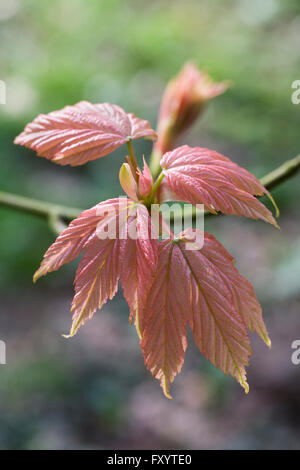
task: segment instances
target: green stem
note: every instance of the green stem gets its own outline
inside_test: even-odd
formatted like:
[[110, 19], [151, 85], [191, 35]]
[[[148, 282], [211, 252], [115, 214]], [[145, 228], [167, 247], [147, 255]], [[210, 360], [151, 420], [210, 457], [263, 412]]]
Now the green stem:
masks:
[[138, 179], [137, 168], [138, 170], [136, 158], [132, 141], [130, 139], [127, 143], [127, 146], [129, 154], [129, 161], [132, 167], [133, 173], [134, 176], [137, 181]]
[[154, 147], [152, 154], [151, 154], [149, 166], [152, 174], [155, 179], [159, 174], [161, 170], [160, 163], [160, 162], [162, 155], [160, 151]]
[[21, 196], [4, 192], [0, 192], [0, 205], [13, 209], [39, 216], [43, 218], [48, 219], [52, 214], [59, 216], [63, 220], [67, 222], [77, 217], [83, 209], [79, 209], [55, 204]]
[[280, 166], [260, 179], [260, 182], [269, 190], [283, 182], [288, 179], [299, 171], [300, 165], [300, 154], [294, 158], [290, 160], [288, 160]]
[[161, 172], [157, 178], [154, 184], [153, 184], [151, 196], [151, 201], [153, 201], [155, 200], [155, 196], [160, 185], [162, 180], [163, 180], [164, 176], [163, 172]]
[[48, 218], [48, 222], [51, 230], [57, 235], [58, 235], [67, 228], [67, 225], [58, 214], [51, 213]]

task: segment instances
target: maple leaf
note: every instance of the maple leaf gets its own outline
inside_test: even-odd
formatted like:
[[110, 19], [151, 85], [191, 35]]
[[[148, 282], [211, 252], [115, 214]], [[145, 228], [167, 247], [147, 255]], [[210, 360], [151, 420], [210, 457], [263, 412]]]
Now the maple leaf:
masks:
[[[75, 285], [75, 295], [72, 303], [73, 321], [69, 337], [73, 336], [77, 331], [108, 299], [112, 299], [116, 292], [120, 277], [125, 296], [130, 308], [130, 318], [134, 320], [138, 334], [140, 335], [140, 322], [142, 322], [143, 305], [153, 278], [157, 262], [158, 243], [154, 228], [146, 207], [126, 198], [118, 198], [105, 201], [82, 213], [78, 218], [71, 222], [69, 226], [48, 249], [40, 266], [34, 276], [35, 281], [40, 277], [50, 272], [58, 269], [64, 264], [76, 258], [80, 253], [85, 251], [76, 272]], [[110, 229], [112, 230], [111, 237], [107, 236]]]
[[188, 229], [180, 234], [177, 240], [165, 240], [160, 243], [156, 276], [149, 292], [144, 312], [144, 321], [141, 344], [146, 366], [160, 382], [165, 395], [170, 398], [169, 388], [174, 378], [180, 371], [184, 361], [184, 356], [187, 345], [187, 324], [191, 328], [196, 344], [205, 357], [226, 374], [231, 373], [248, 393], [245, 368], [251, 351], [250, 342], [246, 327], [252, 331], [255, 329], [270, 346], [270, 342], [261, 315], [261, 310], [250, 283], [239, 274], [233, 264], [233, 258], [212, 235], [204, 232], [204, 246], [198, 250], [190, 250], [187, 246], [200, 232], [194, 229]]
[[254, 195], [261, 196], [265, 194], [269, 197], [275, 206], [278, 214], [278, 210], [271, 195], [262, 185], [256, 177], [227, 158], [217, 152], [204, 148], [196, 147], [192, 148], [185, 145], [164, 154], [161, 160], [161, 165], [165, 179], [162, 185], [160, 203], [168, 198], [168, 189], [171, 190], [172, 199], [177, 194], [177, 199], [195, 204], [204, 204], [206, 209], [213, 213], [220, 211], [224, 213], [264, 220], [279, 228], [272, 214]]
[[61, 110], [52, 112], [46, 115], [41, 114], [31, 123], [27, 125], [24, 131], [15, 139], [15, 143], [27, 147], [36, 151], [38, 156], [42, 156], [61, 165], [81, 165], [89, 161], [103, 157], [130, 140], [134, 140], [143, 137], [152, 140], [156, 140], [156, 134], [147, 121], [139, 119], [132, 113], [127, 114], [121, 107], [107, 103], [99, 104], [92, 104], [86, 101], [82, 101], [72, 106], [67, 106]]

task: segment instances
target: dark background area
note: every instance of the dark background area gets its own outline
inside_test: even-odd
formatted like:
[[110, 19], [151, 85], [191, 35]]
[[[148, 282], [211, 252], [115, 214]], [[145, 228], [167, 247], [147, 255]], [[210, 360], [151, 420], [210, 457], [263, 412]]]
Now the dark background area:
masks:
[[[71, 319], [69, 308], [76, 262], [32, 285], [32, 275], [54, 237], [45, 221], [0, 207], [0, 338], [7, 343], [7, 365], [0, 366], [0, 449], [38, 449], [93, 448], [118, 449], [168, 448], [179, 449], [232, 449], [277, 448], [295, 449], [300, 447], [300, 367], [291, 363], [291, 343], [300, 337], [300, 283], [299, 180], [297, 176], [272, 191], [281, 211], [280, 232], [264, 223], [231, 217], [210, 217], [205, 229], [214, 234], [235, 257], [240, 271], [254, 284], [273, 345], [270, 352], [258, 338], [253, 337], [253, 354], [248, 372], [250, 391], [247, 397], [240, 386], [208, 363], [190, 342], [183, 371], [172, 386], [173, 402], [164, 398], [158, 384], [145, 369], [135, 332], [128, 324], [128, 308], [120, 293], [88, 322], [73, 339], [66, 341], [61, 335], [69, 330]], [[300, 105], [291, 104], [292, 82], [300, 78], [300, 5], [298, 0], [207, 0], [161, 1], [81, 0], [0, 0], [0, 77], [7, 85], [7, 104], [0, 106], [0, 137], [1, 149], [0, 190], [76, 207], [88, 208], [104, 199], [122, 194], [118, 179], [118, 171], [124, 156], [124, 147], [107, 157], [77, 168], [60, 167], [38, 157], [32, 152], [13, 145], [13, 138], [36, 116], [85, 99], [94, 102], [111, 101], [155, 124], [160, 99], [166, 82], [191, 58], [217, 80], [229, 79], [233, 84], [226, 93], [215, 100], [184, 141], [190, 145], [208, 146], [228, 156], [260, 177], [299, 152]], [[137, 153], [149, 155], [152, 144], [140, 141], [135, 145]]]

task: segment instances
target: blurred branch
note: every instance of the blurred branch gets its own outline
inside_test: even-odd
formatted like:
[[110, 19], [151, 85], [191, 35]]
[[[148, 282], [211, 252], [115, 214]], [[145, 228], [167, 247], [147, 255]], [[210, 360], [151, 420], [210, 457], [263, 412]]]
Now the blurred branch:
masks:
[[56, 233], [60, 233], [70, 221], [78, 216], [82, 210], [80, 209], [72, 208], [60, 205], [53, 204], [46, 202], [17, 195], [4, 192], [0, 192], [0, 206], [20, 211], [41, 217], [48, 221], [51, 229]]
[[[39, 216], [47, 220], [52, 230], [56, 233], [60, 233], [70, 221], [78, 216], [83, 209], [80, 209], [53, 204], [46, 202], [17, 195], [4, 192], [0, 192], [0, 206]], [[268, 189], [271, 189], [285, 181], [297, 173], [300, 169], [300, 154], [294, 158], [287, 161], [277, 168], [260, 179], [261, 183]], [[195, 210], [193, 207], [193, 213]], [[209, 212], [207, 215], [211, 215]]]
[[300, 167], [300, 155], [299, 155], [292, 159], [287, 161], [277, 168], [260, 179], [260, 181], [266, 188], [270, 190], [284, 181], [288, 179], [299, 171]]
[[48, 222], [50, 227], [52, 231], [58, 235], [64, 230], [67, 228], [67, 223], [57, 214], [51, 213], [48, 218]]

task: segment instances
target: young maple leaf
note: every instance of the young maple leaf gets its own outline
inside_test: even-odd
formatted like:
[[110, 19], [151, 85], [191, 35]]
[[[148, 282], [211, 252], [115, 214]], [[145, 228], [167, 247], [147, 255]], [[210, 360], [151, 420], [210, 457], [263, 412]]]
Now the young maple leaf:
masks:
[[204, 148], [196, 147], [192, 148], [185, 145], [164, 154], [160, 163], [165, 177], [160, 189], [160, 202], [171, 199], [184, 201], [194, 204], [204, 204], [206, 209], [213, 213], [220, 211], [226, 214], [230, 214], [249, 217], [255, 219], [261, 219], [272, 224], [278, 228], [278, 224], [270, 212], [254, 195], [261, 196], [265, 193], [275, 205], [273, 198], [256, 177], [227, 158], [217, 152]]
[[[75, 284], [75, 295], [72, 303], [73, 321], [69, 337], [73, 336], [77, 331], [108, 299], [112, 299], [116, 293], [119, 278], [123, 288], [125, 297], [130, 307], [130, 318], [134, 321], [139, 335], [142, 322], [143, 306], [156, 269], [158, 249], [158, 243], [154, 228], [146, 207], [127, 198], [118, 198], [105, 201], [81, 213], [79, 217], [70, 223], [69, 227], [59, 235], [57, 239], [46, 252], [40, 267], [34, 275], [34, 281], [52, 271], [58, 270], [62, 265], [75, 259], [80, 253], [84, 252], [76, 273]], [[110, 228], [113, 232], [107, 235]]]
[[149, 168], [146, 162], [144, 156], [143, 158], [143, 162], [144, 166], [143, 171], [142, 173], [140, 169], [138, 172], [139, 177], [138, 182], [138, 188], [141, 198], [144, 198], [150, 195], [152, 191], [153, 183], [153, 178]]
[[14, 142], [36, 151], [38, 156], [42, 156], [60, 165], [81, 165], [89, 161], [97, 159], [110, 153], [128, 141], [144, 137], [152, 140], [156, 140], [157, 135], [148, 122], [137, 118], [134, 114], [125, 112], [121, 107], [107, 103], [99, 104], [92, 104], [86, 101], [82, 101], [72, 106], [67, 106], [61, 110], [52, 112], [46, 115], [41, 114], [31, 123], [26, 126], [24, 131], [17, 137]]
[[270, 341], [261, 314], [261, 309], [257, 301], [252, 285], [238, 273], [233, 264], [233, 258], [212, 235], [204, 232], [204, 247], [198, 250], [189, 250], [186, 245], [197, 235], [197, 230], [189, 229], [180, 234], [177, 240], [164, 240], [159, 247], [159, 258], [156, 275], [150, 290], [144, 312], [144, 324], [141, 343], [146, 366], [160, 382], [165, 395], [170, 398], [169, 387], [174, 378], [180, 371], [184, 361], [184, 356], [187, 345], [187, 324], [192, 331], [196, 344], [205, 357], [226, 374], [231, 373], [244, 388], [247, 394], [249, 388], [246, 379], [246, 367], [251, 353], [250, 340], [247, 333], [246, 326], [251, 331], [256, 330], [270, 347]]

